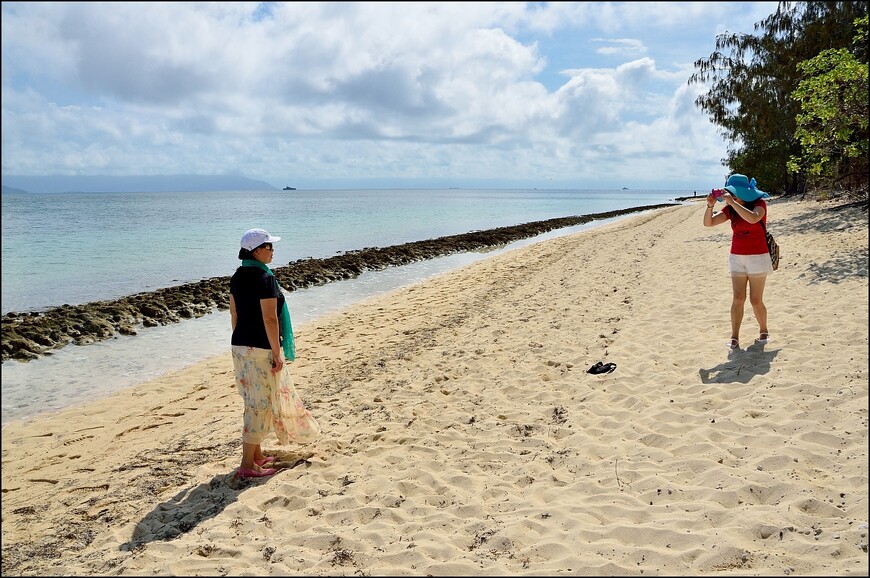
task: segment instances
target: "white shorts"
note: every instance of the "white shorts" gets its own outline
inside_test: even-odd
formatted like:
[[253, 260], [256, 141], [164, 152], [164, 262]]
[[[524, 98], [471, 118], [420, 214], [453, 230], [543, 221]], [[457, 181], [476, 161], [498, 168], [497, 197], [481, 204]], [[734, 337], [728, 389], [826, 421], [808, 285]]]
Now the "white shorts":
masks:
[[758, 276], [765, 276], [769, 274], [773, 271], [771, 260], [769, 253], [753, 255], [743, 255], [729, 254], [729, 268], [732, 276], [745, 275], [753, 277]]

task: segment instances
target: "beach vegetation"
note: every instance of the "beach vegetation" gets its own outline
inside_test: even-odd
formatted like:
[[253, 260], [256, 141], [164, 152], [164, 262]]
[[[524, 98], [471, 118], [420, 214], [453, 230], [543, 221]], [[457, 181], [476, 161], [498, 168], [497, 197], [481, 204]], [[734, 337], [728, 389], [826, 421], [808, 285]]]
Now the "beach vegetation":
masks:
[[[836, 188], [841, 185], [850, 190], [860, 189], [867, 190], [868, 168], [868, 77], [868, 65], [866, 57], [868, 16], [855, 20], [857, 33], [854, 39], [852, 51], [843, 48], [824, 50], [817, 56], [797, 65], [804, 76], [792, 96], [800, 105], [797, 121], [796, 135], [802, 147], [802, 155], [794, 155], [789, 162], [789, 170], [793, 172], [805, 172], [814, 188]], [[864, 61], [859, 60], [863, 52]]]
[[[754, 25], [754, 33], [726, 32], [717, 36], [713, 53], [696, 61], [688, 83], [708, 85], [710, 90], [696, 98], [695, 103], [719, 129], [728, 144], [723, 164], [731, 171], [755, 176], [766, 191], [790, 195], [806, 193], [812, 159], [825, 154], [816, 148], [805, 161], [804, 141], [811, 142], [812, 112], [804, 122], [804, 131], [799, 133], [799, 115], [808, 113], [803, 110], [803, 98], [794, 96], [803, 82], [816, 71], [823, 75], [824, 64], [804, 65], [826, 51], [851, 50], [856, 33], [856, 21], [867, 16], [869, 8], [865, 2], [811, 1], [807, 2], [780, 2], [775, 12]], [[866, 67], [866, 48], [851, 54]], [[848, 138], [860, 138], [860, 131], [856, 131]], [[833, 165], [821, 163], [823, 170]]]

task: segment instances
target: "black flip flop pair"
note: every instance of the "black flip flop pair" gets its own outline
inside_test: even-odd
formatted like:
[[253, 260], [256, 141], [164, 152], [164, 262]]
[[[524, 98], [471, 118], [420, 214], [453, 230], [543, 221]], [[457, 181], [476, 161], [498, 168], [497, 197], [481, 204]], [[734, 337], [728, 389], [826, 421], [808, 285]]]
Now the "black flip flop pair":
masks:
[[616, 369], [617, 365], [615, 363], [611, 362], [604, 364], [599, 361], [590, 367], [587, 371], [587, 373], [594, 374], [607, 374], [612, 372]]

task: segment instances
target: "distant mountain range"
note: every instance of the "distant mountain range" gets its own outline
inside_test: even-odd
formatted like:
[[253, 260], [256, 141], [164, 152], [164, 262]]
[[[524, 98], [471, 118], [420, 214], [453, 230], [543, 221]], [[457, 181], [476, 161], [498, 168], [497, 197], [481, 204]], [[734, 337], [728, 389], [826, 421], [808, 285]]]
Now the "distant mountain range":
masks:
[[241, 176], [223, 175], [154, 175], [132, 176], [106, 176], [102, 175], [82, 176], [26, 176], [2, 175], [2, 193], [24, 192], [35, 193], [91, 192], [192, 192], [215, 191], [259, 191], [278, 190], [278, 188], [266, 182]]

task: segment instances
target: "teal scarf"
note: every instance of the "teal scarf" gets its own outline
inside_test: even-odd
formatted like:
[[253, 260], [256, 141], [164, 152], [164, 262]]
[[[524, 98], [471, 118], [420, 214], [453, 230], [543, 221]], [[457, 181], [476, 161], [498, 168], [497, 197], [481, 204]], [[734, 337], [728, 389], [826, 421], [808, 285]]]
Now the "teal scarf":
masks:
[[[295, 360], [295, 347], [292, 327], [288, 308], [285, 299], [281, 310], [279, 314], [279, 319], [280, 335], [285, 358], [291, 361]], [[260, 261], [253, 259], [246, 259], [242, 261], [241, 265], [245, 267], [256, 267], [261, 269], [274, 278], [274, 274], [268, 266]]]

